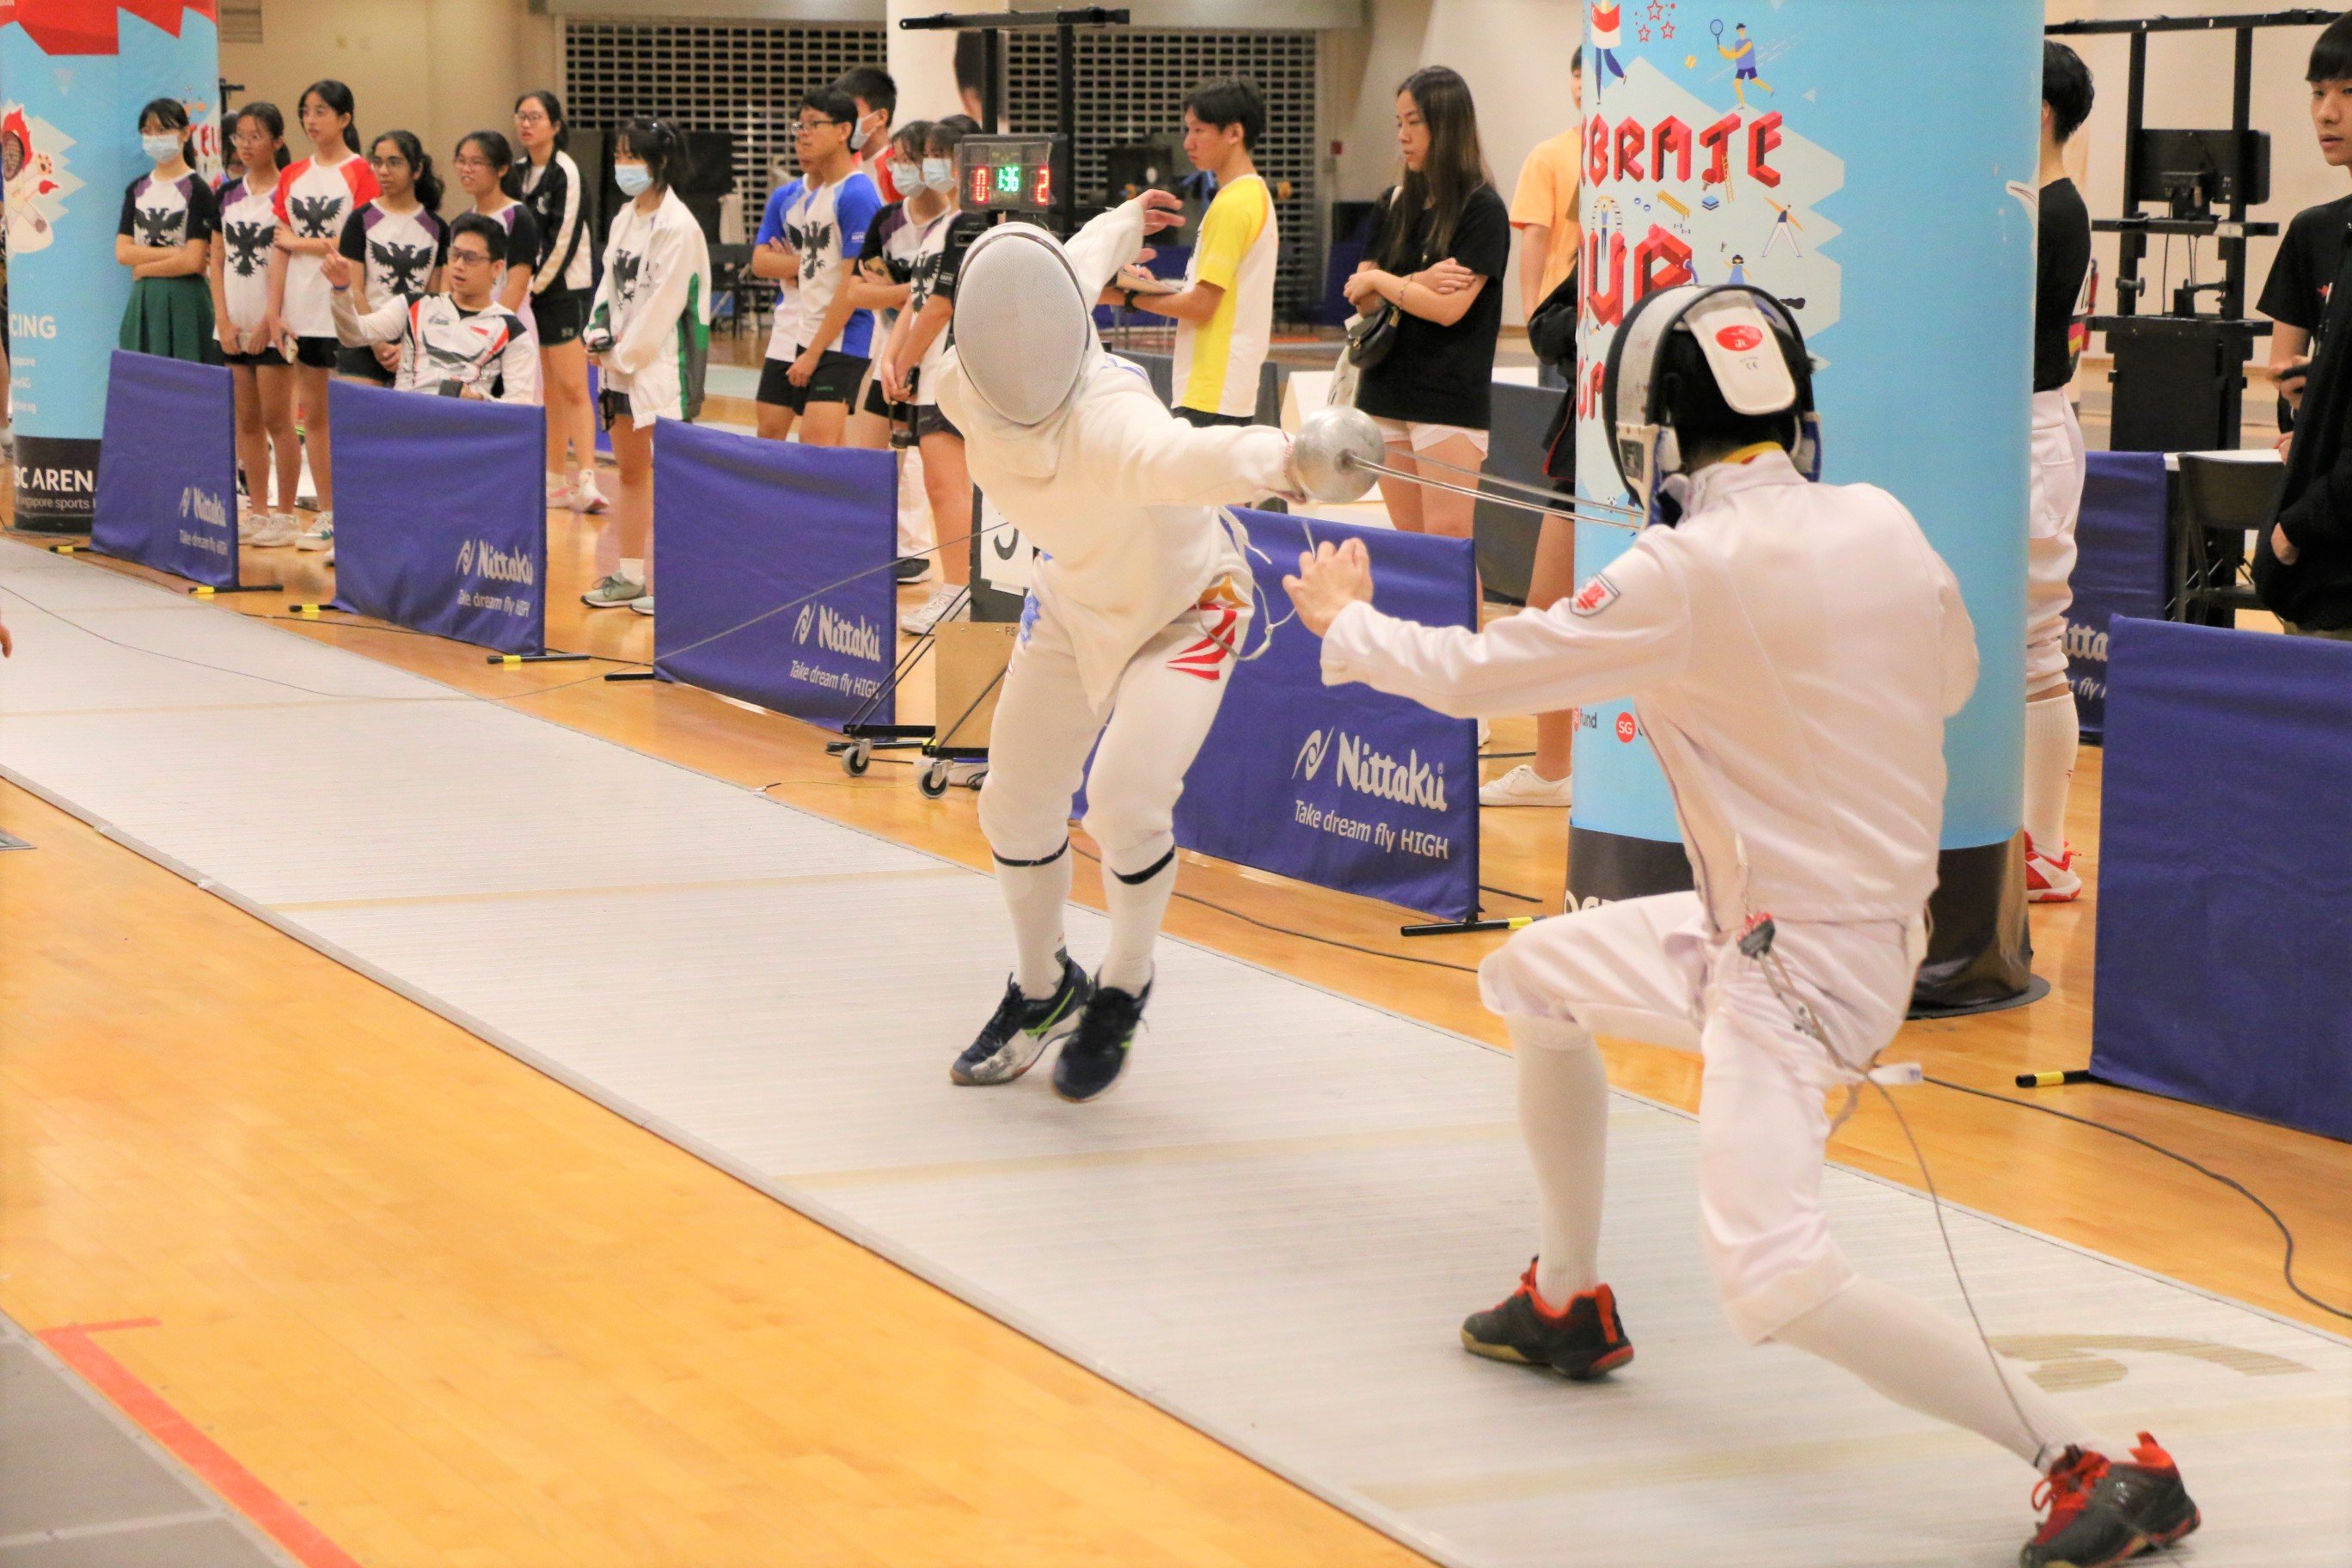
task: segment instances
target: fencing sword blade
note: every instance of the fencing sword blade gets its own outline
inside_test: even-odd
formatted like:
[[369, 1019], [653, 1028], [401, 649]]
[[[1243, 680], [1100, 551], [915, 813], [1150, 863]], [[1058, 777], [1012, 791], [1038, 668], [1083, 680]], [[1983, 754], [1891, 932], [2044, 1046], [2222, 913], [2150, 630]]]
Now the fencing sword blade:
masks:
[[1507, 508], [1545, 515], [1561, 515], [1603, 526], [1638, 532], [1645, 524], [1633, 520], [1629, 509], [1619, 509], [1568, 496], [1534, 490], [1532, 487], [1519, 487], [1547, 498], [1546, 501], [1523, 500], [1408, 471], [1349, 454], [1340, 458], [1344, 466], [1354, 467], [1409, 482], [1470, 497]]

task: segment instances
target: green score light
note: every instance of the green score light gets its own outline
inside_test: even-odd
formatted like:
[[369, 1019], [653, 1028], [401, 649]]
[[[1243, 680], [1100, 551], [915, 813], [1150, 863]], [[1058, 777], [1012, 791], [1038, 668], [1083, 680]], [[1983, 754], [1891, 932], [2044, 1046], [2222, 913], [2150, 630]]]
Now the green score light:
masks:
[[999, 194], [1017, 197], [1024, 188], [1024, 170], [1018, 163], [1000, 165], [995, 172], [995, 188]]

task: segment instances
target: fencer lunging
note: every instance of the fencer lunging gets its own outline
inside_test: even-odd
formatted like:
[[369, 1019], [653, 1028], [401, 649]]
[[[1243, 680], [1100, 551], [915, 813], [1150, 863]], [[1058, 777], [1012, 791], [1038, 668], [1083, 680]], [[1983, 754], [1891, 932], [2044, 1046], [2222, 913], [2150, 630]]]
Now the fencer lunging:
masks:
[[[1053, 1087], [1065, 1100], [1087, 1100], [1111, 1088], [1125, 1066], [1152, 984], [1152, 950], [1176, 878], [1172, 810], [1244, 648], [1255, 605], [1241, 527], [1220, 504], [1290, 490], [1288, 438], [1269, 427], [1193, 428], [1167, 411], [1139, 367], [1107, 354], [1095, 335], [1091, 308], [1118, 269], [1141, 256], [1145, 234], [1181, 216], [1174, 198], [1155, 191], [1098, 217], [1063, 245], [1041, 228], [1013, 223], [991, 229], [972, 243], [959, 272], [951, 347], [939, 373], [939, 406], [962, 433], [974, 481], [1042, 552], [995, 714], [979, 812], [1013, 924], [1018, 965], [998, 1010], [951, 1068], [957, 1083], [994, 1085], [1017, 1078], [1059, 1040]], [[1071, 884], [1069, 811], [1097, 739], [1085, 826], [1101, 850], [1111, 939], [1093, 980], [1064, 951], [1064, 912]]]
[[1975, 635], [1953, 576], [1901, 503], [1873, 487], [1820, 485], [1809, 363], [1794, 321], [1769, 296], [1738, 286], [1654, 292], [1622, 323], [1602, 388], [1627, 488], [1661, 521], [1570, 600], [1472, 631], [1416, 626], [1379, 613], [1360, 544], [1304, 559], [1290, 588], [1305, 624], [1323, 635], [1326, 681], [1360, 681], [1461, 718], [1550, 710], [1632, 697], [1672, 788], [1697, 890], [1603, 906], [1528, 926], [1481, 967], [1482, 997], [1506, 1017], [1518, 1062], [1521, 1115], [1539, 1192], [1541, 1251], [1513, 1294], [1463, 1324], [1467, 1349], [1585, 1378], [1626, 1363], [1633, 1352], [1598, 1262], [1608, 1086], [1593, 1037], [1603, 1033], [1701, 1052], [1699, 1184], [1704, 1250], [1736, 1331], [1751, 1342], [1778, 1340], [1846, 1368], [1889, 1398], [1998, 1442], [2042, 1471], [2050, 1511], [2022, 1552], [2025, 1568], [2105, 1564], [2187, 1533], [2199, 1521], [2174, 1465], [2147, 1436], [2131, 1451], [2093, 1432], [1961, 1323], [1853, 1270], [1830, 1233], [1820, 1198], [1830, 1091], [1858, 1084], [1903, 1022], [1924, 948], [1924, 907], [1935, 883], [1945, 784], [1943, 726], [1976, 684]]

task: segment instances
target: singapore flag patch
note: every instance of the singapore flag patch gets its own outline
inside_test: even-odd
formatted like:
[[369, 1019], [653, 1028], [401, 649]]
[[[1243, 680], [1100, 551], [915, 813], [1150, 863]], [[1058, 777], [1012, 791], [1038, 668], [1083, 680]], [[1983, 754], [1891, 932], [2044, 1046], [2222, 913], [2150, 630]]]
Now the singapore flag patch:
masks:
[[1619, 597], [1620, 590], [1603, 573], [1594, 575], [1577, 595], [1571, 604], [1572, 614], [1580, 616], [1597, 616]]

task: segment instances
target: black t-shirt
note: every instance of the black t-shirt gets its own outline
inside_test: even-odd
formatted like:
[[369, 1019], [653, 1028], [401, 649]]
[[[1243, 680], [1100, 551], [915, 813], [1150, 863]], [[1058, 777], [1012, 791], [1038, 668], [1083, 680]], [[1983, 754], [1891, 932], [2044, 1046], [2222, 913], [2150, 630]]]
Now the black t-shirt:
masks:
[[2091, 260], [2092, 231], [2087, 207], [2069, 177], [2044, 185], [2041, 190], [2032, 389], [2037, 393], [2065, 388], [2071, 381], [2075, 368], [2070, 336]]
[[[2341, 265], [2347, 246], [2347, 226], [2352, 226], [2352, 195], [2298, 212], [2282, 239], [2256, 309], [2273, 321], [2315, 334], [2323, 324], [2331, 286]], [[2307, 351], [2315, 355], [2316, 342]]]
[[1406, 247], [1407, 262], [1391, 270], [1409, 274], [1449, 257], [1487, 279], [1462, 320], [1449, 327], [1402, 311], [1392, 350], [1380, 363], [1361, 373], [1356, 405], [1368, 415], [1409, 423], [1446, 425], [1484, 431], [1491, 427], [1492, 382], [1510, 246], [1510, 227], [1507, 205], [1492, 185], [1483, 185], [1469, 197], [1449, 243], [1439, 252], [1427, 243], [1431, 214], [1420, 214]]
[[2352, 629], [2352, 332], [2346, 328], [2352, 310], [2352, 256], [2335, 278], [2325, 280], [2329, 302], [2313, 336], [2326, 346], [2314, 359], [2277, 505], [2276, 521], [2300, 552], [2295, 565], [2284, 566], [2275, 555], [2270, 527], [2259, 531], [2252, 574], [2263, 605], [2282, 618], [2313, 630]]

